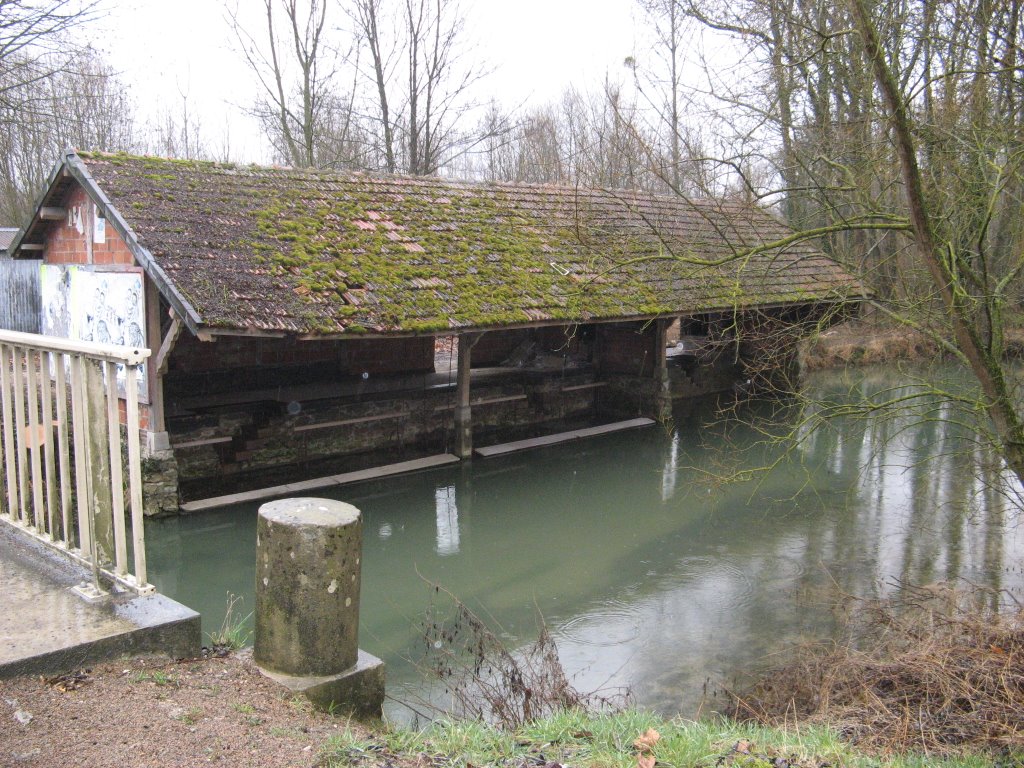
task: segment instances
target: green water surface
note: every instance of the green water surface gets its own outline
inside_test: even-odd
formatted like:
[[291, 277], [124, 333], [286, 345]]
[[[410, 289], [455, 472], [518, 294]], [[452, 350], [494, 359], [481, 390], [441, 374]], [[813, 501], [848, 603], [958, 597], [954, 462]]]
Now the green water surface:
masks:
[[[832, 605], [837, 594], [874, 595], [895, 591], [899, 584], [962, 578], [997, 589], [1020, 589], [1024, 549], [1012, 495], [993, 492], [981, 466], [984, 453], [939, 403], [917, 417], [846, 419], [812, 433], [797, 426], [812, 406], [767, 401], [743, 407], [739, 415], [793, 428], [801, 444], [784, 457], [782, 445], [764, 445], [761, 430], [721, 420], [716, 411], [725, 401], [709, 399], [677, 406], [674, 423], [337, 489], [329, 494], [359, 507], [364, 517], [360, 647], [386, 660], [391, 714], [402, 717], [399, 701], [423, 697], [421, 622], [433, 592], [428, 582], [440, 583], [488, 620], [511, 648], [535, 638], [541, 614], [557, 641], [561, 658], [578, 689], [627, 688], [637, 704], [668, 713], [693, 714], [708, 704], [704, 695], [797, 641], [828, 636], [834, 627]], [[220, 627], [228, 593], [242, 596], [243, 614], [252, 611], [256, 504], [146, 524], [151, 578], [160, 591], [202, 612], [206, 632]], [[913, 382], [906, 372], [872, 370], [855, 374], [826, 374], [810, 382], [817, 393], [879, 392]], [[736, 480], [737, 472], [778, 463], [779, 467]]]

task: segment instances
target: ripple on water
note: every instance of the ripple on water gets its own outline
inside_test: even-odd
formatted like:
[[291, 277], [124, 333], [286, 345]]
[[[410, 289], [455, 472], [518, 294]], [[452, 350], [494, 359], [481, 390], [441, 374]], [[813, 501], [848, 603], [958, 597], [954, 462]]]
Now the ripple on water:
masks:
[[758, 566], [758, 581], [764, 584], [781, 584], [793, 582], [804, 576], [807, 570], [805, 562], [801, 559], [790, 556], [773, 554]]
[[583, 614], [571, 618], [558, 626], [554, 633], [557, 640], [564, 640], [581, 645], [611, 647], [626, 644], [638, 638], [643, 630], [641, 612], [639, 605], [631, 605], [618, 601], [608, 601], [600, 606]]
[[678, 560], [671, 576], [675, 587], [689, 590], [694, 599], [709, 598], [714, 602], [723, 606], [727, 605], [732, 609], [750, 604], [755, 598], [753, 581], [750, 573], [752, 562], [744, 559], [740, 564], [720, 557], [716, 558], [705, 556], [689, 556]]

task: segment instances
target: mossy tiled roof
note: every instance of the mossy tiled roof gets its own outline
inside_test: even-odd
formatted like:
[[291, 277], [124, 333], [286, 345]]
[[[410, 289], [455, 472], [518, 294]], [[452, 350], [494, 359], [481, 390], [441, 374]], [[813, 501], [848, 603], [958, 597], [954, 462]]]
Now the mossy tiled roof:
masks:
[[840, 300], [860, 295], [860, 284], [807, 242], [710, 266], [688, 260], [719, 260], [791, 233], [764, 210], [732, 203], [587, 189], [517, 184], [475, 184], [434, 179], [335, 173], [177, 161], [119, 155], [81, 154], [89, 173], [205, 327], [310, 334], [425, 332], [537, 322], [624, 318], [816, 300]]

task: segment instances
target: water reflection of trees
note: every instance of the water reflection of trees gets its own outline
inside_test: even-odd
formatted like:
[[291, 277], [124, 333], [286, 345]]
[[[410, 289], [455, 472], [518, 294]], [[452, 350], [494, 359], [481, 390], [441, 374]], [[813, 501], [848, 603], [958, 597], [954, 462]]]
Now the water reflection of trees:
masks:
[[[852, 380], [834, 376], [813, 380], [794, 436], [805, 461], [849, 480], [851, 489], [849, 525], [856, 530], [856, 555], [874, 563], [873, 572], [896, 576], [901, 581], [921, 584], [963, 578], [978, 580], [997, 591], [1001, 588], [1007, 516], [1016, 517], [1022, 508], [1018, 481], [1003, 467], [997, 452], [984, 432], [984, 414], [977, 409], [976, 400], [953, 368], [949, 368], [943, 391], [906, 374], [899, 385], [892, 387], [893, 373], [862, 373]], [[863, 585], [842, 583], [852, 578], [848, 572], [837, 579], [852, 593], [864, 594]]]

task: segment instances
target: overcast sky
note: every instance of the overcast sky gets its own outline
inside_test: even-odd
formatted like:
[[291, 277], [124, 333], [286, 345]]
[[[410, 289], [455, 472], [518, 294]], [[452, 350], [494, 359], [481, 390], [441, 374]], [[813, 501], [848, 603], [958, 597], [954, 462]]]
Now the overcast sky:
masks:
[[[121, 73], [143, 113], [152, 113], [164, 106], [179, 115], [182, 95], [187, 95], [190, 109], [199, 116], [206, 139], [217, 144], [230, 126], [232, 156], [237, 160], [259, 162], [268, 160], [256, 129], [243, 110], [255, 97], [254, 79], [233, 47], [222, 0], [108, 0], [109, 14], [93, 32], [96, 44]], [[509, 106], [552, 100], [571, 84], [583, 89], [598, 86], [609, 73], [613, 79], [623, 76], [622, 60], [635, 53], [635, 0], [464, 0], [468, 36], [478, 41], [478, 54], [496, 69], [482, 86], [481, 101], [493, 96]], [[239, 0], [244, 10], [257, 11], [260, 0]]]

